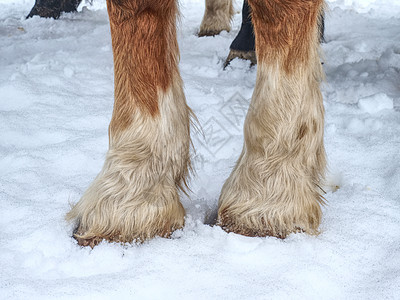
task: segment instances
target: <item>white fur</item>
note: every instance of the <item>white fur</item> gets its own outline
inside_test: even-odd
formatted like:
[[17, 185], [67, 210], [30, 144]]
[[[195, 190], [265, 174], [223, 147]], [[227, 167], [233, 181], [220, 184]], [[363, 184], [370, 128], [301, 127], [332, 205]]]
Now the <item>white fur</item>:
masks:
[[311, 64], [298, 67], [295, 71], [289, 74], [285, 72], [281, 60], [272, 65], [259, 62], [256, 85], [244, 127], [244, 136], [245, 140], [242, 152], [235, 168], [223, 187], [219, 202], [218, 222], [225, 230], [252, 236], [274, 235], [283, 238], [291, 232], [304, 231], [310, 234], [317, 234], [321, 216], [320, 204], [323, 202], [320, 195], [321, 191], [319, 187], [325, 171], [325, 152], [323, 144], [324, 120], [324, 110], [319, 85], [323, 75], [318, 53], [318, 43], [315, 39], [311, 53]]

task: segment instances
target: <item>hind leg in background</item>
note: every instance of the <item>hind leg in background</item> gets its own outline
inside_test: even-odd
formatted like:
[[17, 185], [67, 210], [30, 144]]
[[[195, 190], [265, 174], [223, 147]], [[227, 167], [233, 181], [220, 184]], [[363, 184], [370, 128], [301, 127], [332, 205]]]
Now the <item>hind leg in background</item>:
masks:
[[231, 61], [236, 58], [250, 60], [252, 65], [257, 63], [255, 51], [255, 41], [254, 30], [251, 18], [251, 10], [247, 0], [245, 0], [243, 4], [242, 15], [242, 22], [240, 30], [238, 34], [231, 44], [230, 47], [230, 52], [225, 62], [224, 67], [228, 66]]
[[113, 114], [109, 129], [109, 148], [104, 165], [100, 173], [78, 202], [67, 215], [66, 219], [76, 221], [77, 227], [74, 235], [80, 245], [93, 247], [101, 240], [124, 242], [141, 241], [157, 236], [167, 237], [175, 230], [183, 226], [185, 212], [179, 198], [179, 191], [185, 189], [186, 181], [190, 167], [190, 119], [191, 111], [187, 105], [182, 87], [182, 82], [178, 69], [179, 53], [176, 36], [176, 28], [177, 4], [175, 0], [144, 0], [140, 1], [120, 0], [107, 0], [110, 22], [114, 60], [115, 84], [115, 98]]
[[205, 0], [206, 9], [200, 27], [199, 36], [213, 36], [218, 34], [222, 31], [225, 30], [229, 32], [231, 29], [231, 19], [234, 13], [233, 8], [232, 0]]
[[283, 238], [292, 232], [303, 231], [310, 234], [317, 234], [321, 218], [321, 207], [322, 199], [319, 186], [324, 174], [326, 162], [323, 142], [324, 120], [324, 111], [322, 98], [319, 86], [323, 75], [318, 53], [319, 45], [318, 20], [323, 8], [323, 0], [249, 0], [255, 31], [258, 67], [256, 85], [244, 127], [244, 144], [242, 152], [236, 165], [223, 187], [219, 201], [218, 224], [226, 230], [249, 236], [265, 236], [269, 235]]

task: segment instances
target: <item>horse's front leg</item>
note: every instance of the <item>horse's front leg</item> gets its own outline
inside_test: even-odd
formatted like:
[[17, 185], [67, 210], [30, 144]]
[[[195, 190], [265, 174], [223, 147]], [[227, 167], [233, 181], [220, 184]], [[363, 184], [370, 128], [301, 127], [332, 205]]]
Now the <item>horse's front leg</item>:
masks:
[[176, 36], [176, 27], [177, 4], [175, 0], [144, 0], [140, 1], [120, 0], [107, 0], [111, 29], [115, 78], [115, 100], [112, 118], [109, 128], [109, 150], [102, 170], [80, 200], [67, 215], [67, 219], [77, 221], [75, 237], [81, 245], [95, 246], [102, 239], [122, 242], [141, 241], [157, 236], [168, 236], [176, 229], [181, 228], [184, 224], [184, 209], [179, 200], [179, 190], [185, 189], [190, 163], [189, 151], [190, 143], [190, 110], [186, 103], [182, 87], [182, 83], [178, 68], [178, 48]]
[[225, 230], [251, 236], [263, 236], [270, 235], [283, 238], [292, 232], [304, 231], [310, 234], [316, 234], [321, 220], [321, 195], [320, 182], [323, 177], [326, 163], [323, 141], [324, 123], [324, 108], [319, 86], [323, 75], [318, 53], [319, 43], [318, 20], [323, 8], [323, 0], [249, 0], [252, 10], [252, 14], [255, 31], [258, 66], [257, 81], [244, 127], [244, 145], [242, 153], [232, 173], [223, 187], [219, 203], [218, 222]]

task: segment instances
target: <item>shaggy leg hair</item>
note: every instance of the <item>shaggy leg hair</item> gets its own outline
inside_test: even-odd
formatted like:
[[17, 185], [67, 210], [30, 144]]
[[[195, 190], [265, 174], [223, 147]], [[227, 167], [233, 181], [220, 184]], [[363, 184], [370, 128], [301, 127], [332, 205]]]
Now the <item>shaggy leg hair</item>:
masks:
[[204, 15], [200, 27], [199, 36], [213, 36], [218, 34], [222, 31], [225, 30], [229, 32], [231, 29], [231, 19], [234, 13], [232, 0], [205, 0], [206, 7]]
[[191, 111], [186, 103], [178, 68], [178, 48], [175, 28], [177, 9], [176, 0], [144, 0], [140, 1], [120, 0], [107, 0], [110, 19], [115, 69], [115, 101], [113, 114], [109, 129], [110, 144], [105, 163], [102, 170], [80, 200], [67, 215], [67, 219], [77, 221], [75, 237], [80, 245], [93, 247], [103, 239], [122, 242], [141, 241], [157, 236], [167, 237], [175, 230], [183, 226], [185, 211], [179, 200], [179, 190], [184, 190], [190, 166], [189, 150], [190, 146], [190, 119]]
[[324, 175], [326, 163], [323, 141], [324, 123], [324, 111], [322, 98], [319, 87], [323, 75], [318, 52], [319, 45], [318, 20], [323, 8], [323, 0], [249, 0], [253, 13], [253, 20], [255, 29], [258, 66], [257, 81], [244, 128], [244, 136], [245, 140], [242, 153], [232, 173], [223, 187], [219, 202], [218, 224], [226, 230], [249, 236], [264, 236], [269, 235], [283, 238], [292, 232], [302, 231], [312, 234], [317, 234], [321, 218], [321, 209], [319, 205], [323, 202], [319, 185]]

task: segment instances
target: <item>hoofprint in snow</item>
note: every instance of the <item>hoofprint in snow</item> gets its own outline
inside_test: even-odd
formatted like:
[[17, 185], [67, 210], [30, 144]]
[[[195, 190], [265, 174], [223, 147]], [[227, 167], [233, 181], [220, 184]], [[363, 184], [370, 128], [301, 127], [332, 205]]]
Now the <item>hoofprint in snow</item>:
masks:
[[311, 237], [304, 234], [292, 234], [285, 241], [274, 238], [250, 238], [224, 232], [220, 228], [207, 226], [215, 215], [220, 190], [241, 150], [243, 120], [255, 81], [256, 68], [250, 68], [247, 62], [235, 61], [223, 72], [222, 67], [229, 45], [240, 27], [240, 14], [235, 14], [232, 32], [200, 39], [196, 35], [204, 8], [203, 0], [181, 2], [182, 14], [179, 33], [181, 56], [180, 66], [189, 105], [194, 108], [204, 133], [194, 132], [196, 174], [192, 180], [191, 198], [182, 198], [187, 214], [185, 229], [175, 233], [172, 239], [157, 238], [141, 245], [124, 245], [103, 243], [94, 249], [80, 248], [71, 237], [72, 225], [66, 224], [63, 218], [71, 203], [76, 202], [101, 168], [108, 145], [107, 129], [113, 106], [113, 66], [108, 19], [104, 1], [95, 0], [93, 6], [81, 5], [80, 13], [63, 15], [59, 21], [36, 18], [24, 20], [34, 0], [0, 0], [0, 204], [0, 299], [165, 299], [396, 299], [400, 298], [400, 47], [400, 3], [396, 0], [350, 0], [330, 1], [326, 19], [326, 42], [323, 46], [327, 79], [323, 86], [326, 112], [325, 143], [329, 160], [326, 205], [319, 237]]

